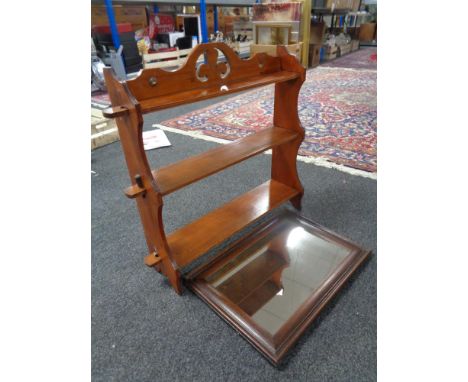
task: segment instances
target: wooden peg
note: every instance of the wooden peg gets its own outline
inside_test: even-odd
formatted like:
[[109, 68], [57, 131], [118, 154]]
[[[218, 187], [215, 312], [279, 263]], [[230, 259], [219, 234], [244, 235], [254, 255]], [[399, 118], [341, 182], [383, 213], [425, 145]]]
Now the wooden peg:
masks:
[[158, 256], [158, 254], [154, 252], [146, 256], [144, 260], [146, 266], [152, 267], [158, 264], [162, 261], [162, 258]]
[[143, 188], [141, 188], [137, 185], [132, 185], [124, 190], [125, 195], [129, 198], [132, 199], [137, 197], [145, 193], [147, 191]]
[[131, 186], [124, 190], [125, 195], [130, 198], [132, 199], [138, 197], [138, 196], [143, 194], [146, 192], [141, 175], [138, 174], [134, 177], [136, 184]]
[[102, 111], [103, 116], [107, 118], [116, 118], [124, 115], [128, 113], [128, 109], [124, 107], [120, 106], [115, 106], [117, 107], [111, 107], [107, 108]]

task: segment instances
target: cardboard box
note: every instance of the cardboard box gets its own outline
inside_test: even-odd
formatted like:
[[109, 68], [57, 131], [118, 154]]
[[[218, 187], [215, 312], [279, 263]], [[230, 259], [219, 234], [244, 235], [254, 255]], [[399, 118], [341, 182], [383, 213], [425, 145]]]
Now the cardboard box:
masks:
[[351, 43], [351, 51], [355, 51], [359, 49], [360, 42], [358, 41], [360, 40], [352, 40]]
[[338, 56], [340, 57], [347, 54], [351, 52], [352, 44], [350, 43], [348, 44], [342, 45], [338, 47]]
[[128, 22], [132, 24], [132, 26], [141, 28], [145, 28], [148, 24], [146, 9], [144, 6], [121, 6], [118, 11], [116, 16], [119, 22]]
[[359, 34], [359, 40], [364, 42], [371, 41], [375, 39], [376, 29], [376, 23], [364, 23], [360, 25]]
[[310, 32], [310, 39], [309, 43], [312, 44], [322, 44], [324, 37], [326, 29], [326, 24], [323, 22], [313, 22], [311, 23]]
[[319, 65], [320, 61], [320, 52], [322, 45], [318, 44], [310, 44], [309, 47], [309, 67], [313, 68]]
[[[147, 18], [146, 9], [144, 6], [127, 6], [115, 5], [113, 6], [116, 22], [117, 23], [131, 23], [133, 31], [144, 28], [148, 26], [148, 22]], [[109, 25], [109, 22], [107, 14], [106, 7], [99, 5], [91, 5], [91, 25]]]
[[[269, 55], [276, 57], [277, 53], [277, 45], [252, 44], [251, 43], [250, 50], [250, 54], [252, 57], [255, 53], [259, 53], [263, 52]], [[301, 61], [302, 46], [302, 42], [295, 44], [285, 45], [290, 54], [295, 55], [298, 60]]]
[[334, 4], [334, 9], [352, 9], [354, 1], [355, 0], [336, 0], [332, 1], [329, 7], [326, 8], [333, 8], [333, 2]]
[[335, 45], [336, 46], [325, 46], [325, 52], [324, 56], [325, 60], [329, 60], [333, 59], [337, 57], [338, 49], [339, 48]]
[[253, 4], [253, 21], [272, 21], [276, 22], [289, 21], [300, 21], [301, 17], [301, 8], [302, 4], [299, 2], [289, 2], [285, 3], [259, 3]]

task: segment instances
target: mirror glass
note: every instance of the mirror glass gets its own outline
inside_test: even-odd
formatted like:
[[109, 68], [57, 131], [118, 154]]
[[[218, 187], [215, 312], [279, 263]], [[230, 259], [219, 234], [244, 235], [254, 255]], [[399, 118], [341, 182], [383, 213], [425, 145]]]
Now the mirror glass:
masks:
[[251, 317], [256, 323], [273, 335], [277, 333], [286, 321], [316, 292], [347, 257], [352, 254], [352, 250], [314, 234], [304, 225], [300, 221], [290, 218], [283, 221], [256, 241], [254, 245], [232, 257], [228, 257], [221, 265], [204, 277], [205, 281]]

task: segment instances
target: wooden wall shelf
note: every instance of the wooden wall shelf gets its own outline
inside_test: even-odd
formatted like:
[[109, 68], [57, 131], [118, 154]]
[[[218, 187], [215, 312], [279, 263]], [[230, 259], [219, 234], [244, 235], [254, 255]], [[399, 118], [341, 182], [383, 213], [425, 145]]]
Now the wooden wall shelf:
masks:
[[[307, 328], [317, 314], [369, 253], [349, 242], [314, 225], [304, 218], [290, 215], [271, 221], [269, 212], [288, 201], [299, 211], [304, 190], [297, 174], [296, 157], [305, 132], [298, 118], [298, 95], [306, 73], [295, 57], [289, 54], [285, 47], [278, 46], [275, 58], [260, 52], [248, 60], [242, 60], [224, 43], [211, 43], [196, 46], [181, 69], [171, 72], [159, 68], [145, 69], [134, 79], [124, 82], [118, 81], [109, 67], [104, 72], [112, 106], [103, 112], [106, 117], [116, 118], [120, 138], [132, 184], [124, 191], [127, 197], [135, 200], [140, 214], [148, 250], [144, 263], [165, 275], [176, 292], [182, 293], [182, 270], [262, 217], [269, 215], [247, 235], [243, 235], [207, 263], [197, 264], [184, 278], [187, 285], [240, 333], [268, 359], [276, 365]], [[257, 133], [158, 169], [151, 170], [143, 147], [142, 130], [144, 113], [244, 90], [273, 83], [275, 87], [273, 125]], [[163, 197], [182, 188], [272, 148], [271, 165], [271, 179], [166, 236], [162, 219]], [[217, 61], [221, 52], [226, 62]], [[202, 54], [204, 63], [196, 65]]]
[[[278, 47], [277, 58], [260, 53], [247, 60], [241, 60], [232, 49], [222, 43], [199, 44], [191, 53], [182, 67], [175, 71], [154, 68], [142, 70], [136, 78], [123, 82], [118, 81], [109, 67], [104, 72], [112, 106], [103, 112], [108, 118], [116, 118], [120, 137], [132, 184], [124, 191], [128, 197], [136, 200], [141, 218], [149, 253], [144, 262], [164, 274], [178, 293], [182, 292], [180, 270], [226, 239], [280, 204], [289, 200], [299, 209], [303, 188], [298, 177], [296, 167], [296, 155], [305, 134], [297, 114], [298, 93], [305, 78], [305, 69], [282, 47]], [[275, 83], [275, 104], [273, 121], [274, 127], [266, 128], [258, 133], [158, 169], [151, 170], [143, 147], [142, 136], [143, 114], [150, 112], [249, 89]], [[271, 180], [239, 197], [166, 237], [162, 218], [163, 197], [186, 186], [269, 149], [273, 149]], [[201, 55], [204, 63], [197, 65]], [[218, 60], [223, 55], [223, 61]]]

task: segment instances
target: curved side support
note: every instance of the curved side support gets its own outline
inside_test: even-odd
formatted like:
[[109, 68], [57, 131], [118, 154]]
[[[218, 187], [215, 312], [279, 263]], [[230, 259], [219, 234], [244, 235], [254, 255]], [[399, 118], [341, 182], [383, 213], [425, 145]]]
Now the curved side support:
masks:
[[299, 148], [304, 138], [305, 132], [298, 117], [298, 98], [301, 87], [305, 79], [305, 70], [300, 64], [294, 56], [289, 54], [285, 47], [280, 46], [276, 49], [281, 61], [281, 69], [288, 71], [299, 73], [299, 77], [293, 80], [275, 84], [275, 90], [274, 113], [273, 122], [274, 126], [292, 130], [298, 133], [298, 138], [288, 143], [274, 148], [272, 158], [272, 171], [271, 175], [272, 179], [276, 180], [293, 188], [301, 193], [290, 201], [297, 210], [301, 210], [301, 202], [304, 190], [298, 175], [296, 161]]
[[172, 258], [164, 231], [162, 216], [162, 198], [157, 185], [152, 175], [143, 146], [142, 133], [143, 120], [138, 102], [132, 97], [125, 84], [118, 81], [110, 68], [104, 68], [104, 74], [107, 87], [113, 108], [124, 108], [128, 111], [116, 117], [119, 134], [133, 189], [144, 190], [133, 195], [136, 200], [150, 256], [158, 258], [152, 264], [168, 278], [171, 284], [179, 295], [182, 291], [180, 272]]

